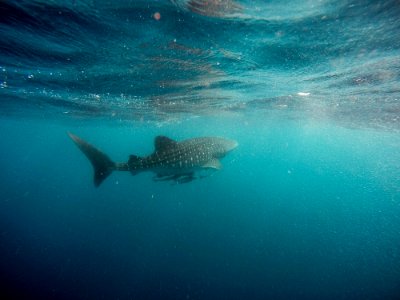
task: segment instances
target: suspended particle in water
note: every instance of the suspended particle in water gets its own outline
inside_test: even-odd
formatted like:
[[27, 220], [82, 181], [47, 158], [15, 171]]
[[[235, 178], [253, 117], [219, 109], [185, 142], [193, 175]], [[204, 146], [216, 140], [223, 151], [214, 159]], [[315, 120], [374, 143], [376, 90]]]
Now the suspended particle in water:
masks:
[[305, 97], [310, 95], [310, 93], [308, 92], [298, 92], [297, 94], [298, 96], [302, 96]]
[[153, 18], [158, 21], [161, 19], [161, 14], [158, 12], [157, 12], [153, 14]]

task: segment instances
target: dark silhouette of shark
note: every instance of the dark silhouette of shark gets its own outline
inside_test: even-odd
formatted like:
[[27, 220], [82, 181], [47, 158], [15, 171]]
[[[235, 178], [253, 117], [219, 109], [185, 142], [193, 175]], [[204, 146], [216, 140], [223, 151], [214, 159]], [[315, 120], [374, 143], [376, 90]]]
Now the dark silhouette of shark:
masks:
[[118, 163], [113, 162], [108, 156], [96, 148], [72, 133], [67, 133], [70, 137], [90, 161], [94, 169], [94, 183], [97, 188], [113, 171], [128, 171], [135, 175], [140, 172], [145, 171], [152, 171], [156, 173], [155, 181], [171, 180], [177, 183], [185, 183], [204, 176], [195, 176], [196, 172], [206, 169], [212, 169], [217, 170], [221, 169], [221, 164], [219, 160], [239, 145], [236, 141], [218, 137], [201, 137], [189, 139], [178, 142], [164, 136], [157, 136], [155, 139], [155, 151], [151, 154], [145, 157], [141, 157], [134, 155], [130, 155], [128, 162]]

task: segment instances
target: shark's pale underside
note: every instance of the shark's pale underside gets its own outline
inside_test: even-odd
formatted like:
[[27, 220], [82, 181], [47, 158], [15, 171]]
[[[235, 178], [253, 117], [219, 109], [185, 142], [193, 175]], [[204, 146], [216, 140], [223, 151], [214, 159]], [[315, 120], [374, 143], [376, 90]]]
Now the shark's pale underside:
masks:
[[164, 136], [157, 136], [154, 141], [155, 145], [155, 151], [151, 154], [145, 157], [141, 157], [134, 155], [130, 155], [128, 162], [118, 163], [113, 162], [108, 156], [96, 148], [72, 133], [68, 133], [70, 137], [90, 161], [94, 169], [94, 183], [97, 188], [113, 171], [129, 171], [134, 175], [143, 171], [152, 171], [156, 173], [155, 180], [172, 180], [178, 183], [182, 183], [189, 182], [196, 178], [196, 172], [206, 169], [213, 169], [218, 170], [222, 167], [219, 159], [238, 146], [237, 142], [233, 140], [217, 137], [201, 137], [184, 140], [178, 142]]

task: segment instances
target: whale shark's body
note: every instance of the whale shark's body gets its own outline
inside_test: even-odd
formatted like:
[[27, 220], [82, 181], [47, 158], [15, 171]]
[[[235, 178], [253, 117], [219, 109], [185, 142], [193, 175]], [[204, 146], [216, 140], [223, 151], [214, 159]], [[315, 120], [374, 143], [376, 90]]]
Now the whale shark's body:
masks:
[[72, 133], [68, 133], [71, 138], [92, 163], [94, 170], [94, 183], [97, 188], [114, 170], [123, 171], [129, 171], [134, 175], [143, 171], [152, 171], [156, 173], [155, 180], [172, 180], [178, 183], [183, 183], [191, 181], [196, 178], [195, 174], [200, 170], [205, 169], [213, 169], [218, 170], [222, 167], [219, 159], [238, 146], [236, 141], [218, 137], [202, 137], [189, 139], [178, 142], [164, 136], [159, 136], [155, 138], [155, 151], [151, 154], [145, 157], [140, 157], [135, 155], [131, 155], [127, 163], [115, 163], [105, 154]]

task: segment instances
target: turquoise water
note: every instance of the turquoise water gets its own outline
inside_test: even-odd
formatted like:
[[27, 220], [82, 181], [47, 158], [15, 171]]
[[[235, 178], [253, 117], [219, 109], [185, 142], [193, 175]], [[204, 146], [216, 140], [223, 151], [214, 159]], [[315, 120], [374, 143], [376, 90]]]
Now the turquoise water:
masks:
[[[397, 299], [400, 294], [400, 81], [400, 22], [400, 7], [397, 1], [119, 1], [4, 1], [0, 3], [0, 188], [0, 293], [14, 299]], [[220, 136], [237, 140], [240, 146], [222, 159], [223, 169], [206, 178], [185, 184], [153, 181], [151, 172], [133, 176], [126, 172], [115, 172], [98, 188], [94, 187], [92, 166], [68, 137], [67, 131], [73, 132], [105, 152], [115, 161], [126, 161], [131, 154], [146, 155], [152, 152], [154, 136], [163, 135], [179, 140], [200, 136]]]

